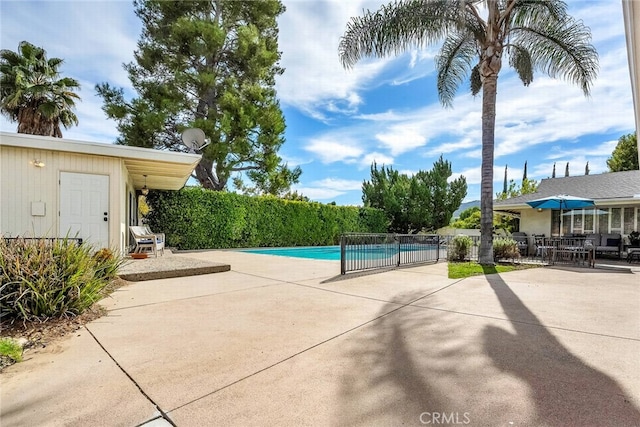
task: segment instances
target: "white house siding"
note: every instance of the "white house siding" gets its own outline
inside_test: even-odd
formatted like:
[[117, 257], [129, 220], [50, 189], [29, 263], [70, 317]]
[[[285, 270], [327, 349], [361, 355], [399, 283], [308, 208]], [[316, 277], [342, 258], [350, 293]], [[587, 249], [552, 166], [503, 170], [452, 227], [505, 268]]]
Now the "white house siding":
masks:
[[530, 236], [535, 235], [544, 235], [548, 237], [550, 236], [551, 210], [543, 210], [539, 212], [535, 209], [528, 209], [521, 211], [520, 224], [520, 231], [525, 232]]
[[[127, 218], [121, 215], [126, 209], [122, 202], [124, 198], [124, 177], [126, 173], [122, 160], [118, 158], [103, 156], [96, 156], [38, 149], [13, 147], [2, 145], [0, 150], [0, 231], [2, 235], [12, 237], [18, 236], [61, 237], [65, 235], [65, 230], [59, 230], [59, 204], [60, 200], [59, 187], [60, 172], [70, 172], [96, 174], [109, 176], [109, 211], [111, 220], [109, 224], [109, 233], [110, 247], [123, 248], [121, 236], [123, 225], [118, 218]], [[31, 202], [44, 202], [46, 210], [45, 216], [33, 216], [31, 210]], [[46, 165], [41, 168], [33, 166], [34, 159], [43, 161]]]

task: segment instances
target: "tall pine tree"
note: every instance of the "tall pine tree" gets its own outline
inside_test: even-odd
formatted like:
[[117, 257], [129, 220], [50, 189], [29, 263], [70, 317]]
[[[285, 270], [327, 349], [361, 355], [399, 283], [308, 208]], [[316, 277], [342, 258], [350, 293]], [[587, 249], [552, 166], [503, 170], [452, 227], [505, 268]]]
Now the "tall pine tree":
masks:
[[384, 210], [390, 222], [388, 231], [394, 233], [417, 233], [421, 231], [432, 231], [449, 224], [453, 214], [459, 207], [467, 192], [466, 178], [462, 176], [450, 181], [452, 174], [451, 163], [440, 157], [429, 171], [419, 171], [411, 177], [392, 168], [383, 166], [379, 170], [375, 161], [371, 167], [371, 180], [363, 182], [362, 188], [363, 192], [362, 200], [365, 206]]
[[188, 127], [200, 127], [211, 142], [203, 151], [203, 158], [195, 171], [195, 176], [203, 187], [214, 190], [224, 190], [230, 178], [241, 174], [249, 179], [254, 187], [243, 186], [243, 190], [258, 193], [283, 194], [297, 181], [301, 171], [298, 167], [290, 170], [277, 153], [284, 142], [285, 121], [274, 91], [275, 76], [284, 73], [279, 64], [277, 17], [286, 10], [279, 0], [235, 1], [231, 0], [185, 1], [135, 0], [136, 15], [142, 20], [143, 30], [135, 55], [135, 62], [124, 65], [139, 96], [129, 101], [124, 98], [124, 90], [105, 83], [95, 86], [104, 101], [103, 109], [109, 117], [117, 121], [120, 133], [119, 144], [187, 151], [181, 141], [181, 132]]

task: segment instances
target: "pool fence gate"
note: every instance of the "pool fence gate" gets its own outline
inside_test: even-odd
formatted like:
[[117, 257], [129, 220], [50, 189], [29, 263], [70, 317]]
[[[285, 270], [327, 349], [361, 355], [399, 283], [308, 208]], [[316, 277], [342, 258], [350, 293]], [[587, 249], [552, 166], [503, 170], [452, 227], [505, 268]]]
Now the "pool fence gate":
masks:
[[433, 234], [385, 234], [363, 233], [348, 233], [341, 235], [340, 242], [341, 275], [351, 272], [396, 267], [407, 265], [431, 262], [437, 262], [441, 256], [440, 249], [440, 236]]

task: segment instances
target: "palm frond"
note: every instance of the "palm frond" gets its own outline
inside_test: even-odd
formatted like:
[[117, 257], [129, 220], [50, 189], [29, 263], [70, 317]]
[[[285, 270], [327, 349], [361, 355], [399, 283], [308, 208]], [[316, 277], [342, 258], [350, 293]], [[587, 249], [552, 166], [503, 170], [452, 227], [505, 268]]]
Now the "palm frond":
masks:
[[446, 38], [440, 51], [435, 59], [436, 67], [438, 71], [437, 82], [438, 93], [442, 104], [446, 106], [451, 106], [457, 90], [472, 69], [471, 64], [474, 59], [478, 57], [478, 53], [477, 44], [472, 34], [459, 32], [451, 35]]
[[59, 122], [66, 126], [77, 123], [77, 118], [72, 110], [75, 106], [75, 100], [80, 98], [74, 91], [80, 88], [78, 81], [69, 77], [59, 78], [58, 66], [63, 63], [63, 59], [55, 58], [47, 59], [45, 50], [25, 41], [19, 44], [17, 53], [7, 50], [0, 51], [0, 111], [12, 120], [19, 122], [18, 131], [29, 133], [34, 131], [43, 134], [51, 135], [49, 129], [54, 128], [54, 136], [61, 136], [59, 129]]
[[508, 46], [509, 63], [512, 68], [514, 68], [524, 85], [527, 86], [532, 82], [534, 77], [533, 74], [534, 71], [532, 61], [528, 51], [518, 46], [512, 45]]
[[63, 59], [59, 58], [52, 58], [48, 60], [47, 65], [50, 68], [57, 71], [57, 69], [64, 61]]
[[423, 47], [438, 41], [445, 37], [449, 33], [467, 25], [470, 18], [466, 8], [452, 7], [452, 0], [409, 0], [393, 2], [383, 6], [376, 12], [367, 11], [364, 16], [352, 18], [339, 44], [339, 56], [344, 68], [350, 68], [362, 58], [371, 56], [382, 57], [399, 54], [412, 47]]
[[17, 53], [13, 51], [6, 49], [0, 50], [0, 57], [2, 61], [3, 66], [7, 65], [8, 69], [19, 64], [20, 64], [20, 60], [21, 56]]
[[80, 85], [78, 81], [72, 78], [66, 77], [61, 79], [60, 79], [55, 82], [56, 85], [63, 86], [69, 88], [80, 88]]
[[568, 16], [568, 8], [566, 2], [559, 0], [518, 0], [513, 12], [511, 23], [514, 26], [528, 26], [540, 20], [545, 20], [552, 19], [558, 21], [564, 21]]
[[560, 77], [579, 85], [586, 96], [589, 94], [591, 85], [595, 79], [599, 69], [597, 51], [591, 43], [591, 36], [589, 28], [579, 21], [567, 16], [560, 20], [550, 15], [538, 17], [535, 22], [529, 22], [528, 26], [512, 28], [510, 41], [512, 45], [528, 52], [531, 58], [532, 68], [543, 72], [554, 78]]
[[54, 102], [48, 101], [47, 102], [43, 102], [38, 105], [37, 111], [44, 117], [49, 120], [54, 118], [59, 115], [59, 108]]
[[476, 64], [472, 69], [470, 79], [470, 89], [473, 96], [475, 96], [479, 93], [482, 88], [482, 81], [480, 72], [479, 68], [479, 64]]

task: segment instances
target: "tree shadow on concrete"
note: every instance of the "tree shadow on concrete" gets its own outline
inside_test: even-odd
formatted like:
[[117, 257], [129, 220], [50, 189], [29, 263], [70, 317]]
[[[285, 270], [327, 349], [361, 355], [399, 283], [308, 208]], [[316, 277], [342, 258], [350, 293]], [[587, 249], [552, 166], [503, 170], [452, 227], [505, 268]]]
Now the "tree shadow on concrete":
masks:
[[[490, 274], [486, 276], [515, 332], [511, 332], [492, 325], [486, 326], [483, 335], [485, 353], [491, 358], [495, 367], [502, 371], [513, 375], [525, 381], [530, 390], [531, 399], [535, 406], [536, 425], [557, 426], [640, 426], [640, 412], [628, 397], [628, 393], [613, 379], [597, 369], [588, 365], [563, 345], [526, 306], [498, 274]], [[616, 352], [615, 347], [608, 351]]]
[[454, 331], [462, 326], [452, 313], [430, 311], [423, 308], [407, 306], [398, 309], [398, 304], [419, 298], [418, 294], [404, 294], [395, 298], [383, 307], [379, 313], [391, 313], [382, 316], [359, 332], [357, 336], [347, 342], [344, 351], [349, 364], [340, 382], [340, 408], [336, 418], [339, 425], [352, 426], [393, 425], [421, 425], [421, 413], [424, 421], [432, 422], [432, 413], [458, 414], [458, 419], [464, 421], [465, 408], [456, 407], [456, 402], [449, 399], [442, 380], [459, 377], [449, 355], [466, 353], [464, 341], [459, 339]]

